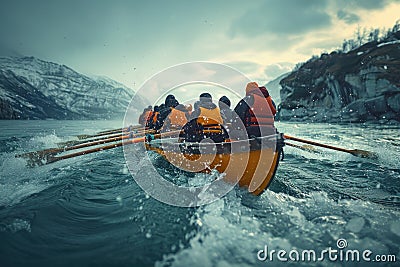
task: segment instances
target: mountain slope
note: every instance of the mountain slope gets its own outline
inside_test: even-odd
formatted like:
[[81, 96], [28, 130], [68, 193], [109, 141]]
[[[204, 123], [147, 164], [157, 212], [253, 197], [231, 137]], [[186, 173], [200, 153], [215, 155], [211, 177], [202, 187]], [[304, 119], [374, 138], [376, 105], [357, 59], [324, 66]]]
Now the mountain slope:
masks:
[[[122, 118], [129, 103], [134, 94], [132, 90], [108, 78], [93, 78], [83, 75], [64, 65], [48, 62], [32, 57], [0, 57], [0, 119], [118, 119]], [[144, 108], [145, 104], [143, 98], [137, 97], [138, 109]]]
[[324, 54], [309, 61], [281, 81], [281, 103], [278, 117], [282, 120], [289, 120], [313, 122], [333, 122], [400, 121], [400, 32], [395, 32], [385, 40], [379, 42], [371, 42], [364, 45], [347, 53], [338, 53]]
[[284, 73], [273, 80], [269, 81], [265, 86], [268, 90], [272, 98], [277, 105], [281, 102], [280, 93], [280, 91], [282, 88], [280, 84], [281, 80], [288, 76], [291, 73]]

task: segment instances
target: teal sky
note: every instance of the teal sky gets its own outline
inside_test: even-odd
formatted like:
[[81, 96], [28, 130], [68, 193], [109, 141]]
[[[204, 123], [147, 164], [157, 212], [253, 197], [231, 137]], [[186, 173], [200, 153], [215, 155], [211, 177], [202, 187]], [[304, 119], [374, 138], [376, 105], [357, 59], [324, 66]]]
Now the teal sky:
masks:
[[179, 63], [194, 61], [209, 61], [227, 64], [238, 69], [261, 84], [289, 70], [296, 64], [324, 51], [330, 51], [340, 46], [344, 38], [351, 38], [357, 27], [376, 28], [391, 27], [400, 17], [400, 1], [368, 0], [329, 0], [209, 1], [176, 0], [156, 1], [115, 1], [93, 0], [80, 1], [38, 0], [32, 1], [12, 0], [8, 1], [0, 0], [0, 55], [27, 55], [67, 65], [80, 72], [87, 74], [105, 75], [136, 89], [150, 77], [163, 69]]

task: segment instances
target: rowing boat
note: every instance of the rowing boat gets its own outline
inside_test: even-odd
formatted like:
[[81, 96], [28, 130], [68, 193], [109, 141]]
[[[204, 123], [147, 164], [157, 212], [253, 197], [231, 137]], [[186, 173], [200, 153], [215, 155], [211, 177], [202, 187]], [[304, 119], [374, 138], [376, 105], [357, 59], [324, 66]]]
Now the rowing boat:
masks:
[[153, 151], [164, 157], [169, 163], [180, 169], [188, 172], [205, 173], [209, 173], [213, 170], [216, 170], [223, 175], [223, 179], [229, 183], [233, 183], [245, 188], [254, 195], [259, 195], [267, 189], [274, 177], [277, 170], [283, 145], [283, 141], [279, 133], [274, 135], [260, 137], [244, 140], [231, 141], [220, 143], [214, 143], [210, 139], [206, 139], [199, 143], [182, 142], [176, 138], [167, 138], [145, 142], [145, 146], [148, 151]]

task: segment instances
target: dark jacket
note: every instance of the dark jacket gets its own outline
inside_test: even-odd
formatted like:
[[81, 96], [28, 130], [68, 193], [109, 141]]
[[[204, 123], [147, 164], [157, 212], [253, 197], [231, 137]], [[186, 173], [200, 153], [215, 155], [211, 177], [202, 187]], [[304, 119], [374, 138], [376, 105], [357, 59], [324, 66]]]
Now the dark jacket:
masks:
[[155, 128], [157, 130], [161, 129], [163, 125], [165, 120], [168, 116], [171, 111], [171, 107], [175, 107], [179, 105], [179, 102], [172, 96], [170, 95], [166, 98], [164, 107], [161, 109], [156, 123]]

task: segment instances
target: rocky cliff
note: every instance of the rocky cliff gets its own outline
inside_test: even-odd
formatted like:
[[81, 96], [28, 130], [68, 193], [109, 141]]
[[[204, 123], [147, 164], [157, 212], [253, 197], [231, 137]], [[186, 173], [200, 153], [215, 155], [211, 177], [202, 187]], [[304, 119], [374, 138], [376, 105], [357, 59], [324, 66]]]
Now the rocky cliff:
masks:
[[269, 93], [274, 101], [277, 105], [280, 104], [281, 100], [280, 96], [280, 92], [282, 88], [280, 84], [280, 81], [289, 75], [289, 73], [285, 73], [281, 75], [273, 80], [268, 82], [265, 86], [268, 89]]
[[[0, 119], [121, 119], [124, 115], [127, 107], [134, 94], [132, 90], [110, 79], [103, 77], [89, 77], [79, 73], [66, 66], [41, 60], [33, 57], [0, 57]], [[144, 99], [135, 95], [138, 109], [138, 113], [145, 106]]]
[[364, 45], [347, 53], [332, 52], [310, 60], [285, 78], [281, 80], [281, 103], [279, 107], [278, 119], [282, 120], [316, 122], [363, 122], [368, 121], [391, 122], [400, 122], [400, 30], [381, 42], [371, 42]]

